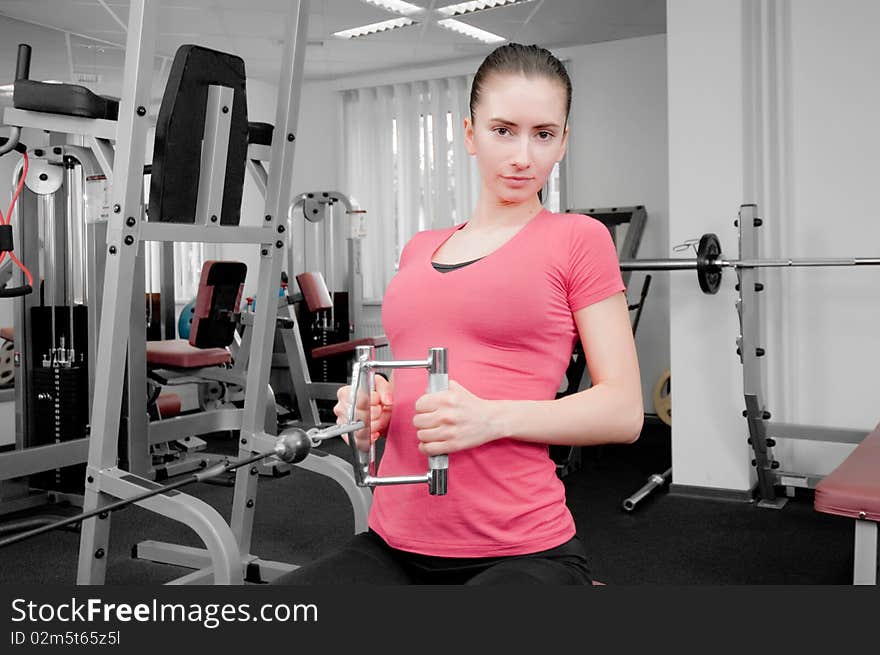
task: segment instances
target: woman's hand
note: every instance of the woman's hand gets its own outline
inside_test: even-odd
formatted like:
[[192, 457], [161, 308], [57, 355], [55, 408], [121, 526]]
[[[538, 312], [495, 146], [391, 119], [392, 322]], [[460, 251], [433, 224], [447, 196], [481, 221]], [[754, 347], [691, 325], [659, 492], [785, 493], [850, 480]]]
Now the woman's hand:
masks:
[[430, 456], [450, 453], [475, 447], [504, 436], [499, 429], [495, 413], [496, 405], [491, 401], [479, 398], [455, 381], [449, 380], [449, 390], [425, 394], [416, 401], [413, 422], [420, 442], [419, 449], [423, 454]]
[[[355, 420], [365, 420], [369, 408], [369, 440], [366, 428], [360, 430], [355, 433], [355, 440], [359, 449], [366, 451], [371, 443], [383, 436], [389, 425], [393, 406], [392, 391], [392, 384], [381, 375], [375, 375], [375, 389], [372, 394], [368, 405], [366, 395], [362, 393], [358, 394], [355, 411]], [[337, 390], [337, 404], [333, 407], [333, 411], [337, 418], [336, 424], [347, 424], [350, 404], [351, 386], [346, 384]], [[348, 443], [347, 435], [342, 435], [343, 440]]]

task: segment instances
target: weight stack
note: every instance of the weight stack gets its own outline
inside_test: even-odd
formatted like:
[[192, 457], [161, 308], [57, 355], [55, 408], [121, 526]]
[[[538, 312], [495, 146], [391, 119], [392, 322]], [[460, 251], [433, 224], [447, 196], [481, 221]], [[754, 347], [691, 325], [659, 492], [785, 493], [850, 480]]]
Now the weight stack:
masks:
[[[35, 410], [35, 432], [33, 445], [48, 445], [87, 437], [88, 414], [89, 410], [88, 397], [87, 368], [83, 364], [69, 367], [36, 367], [32, 373]], [[29, 477], [32, 487], [58, 492], [83, 494], [86, 464], [82, 463], [44, 472]]]

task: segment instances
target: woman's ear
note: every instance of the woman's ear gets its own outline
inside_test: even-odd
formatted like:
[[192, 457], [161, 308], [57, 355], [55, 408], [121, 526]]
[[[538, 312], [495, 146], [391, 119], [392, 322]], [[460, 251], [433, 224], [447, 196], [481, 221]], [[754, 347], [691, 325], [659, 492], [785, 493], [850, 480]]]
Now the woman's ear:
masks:
[[464, 142], [467, 152], [471, 155], [475, 155], [474, 138], [474, 127], [472, 121], [467, 117], [463, 119], [464, 138]]

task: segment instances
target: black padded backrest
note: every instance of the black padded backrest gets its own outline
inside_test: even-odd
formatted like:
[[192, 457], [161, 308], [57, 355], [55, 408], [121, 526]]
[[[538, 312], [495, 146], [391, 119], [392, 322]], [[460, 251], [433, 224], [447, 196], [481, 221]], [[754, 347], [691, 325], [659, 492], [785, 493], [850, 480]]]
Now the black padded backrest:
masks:
[[249, 122], [249, 143], [261, 145], [271, 146], [274, 127], [272, 124], [261, 122]]
[[226, 347], [233, 341], [237, 318], [240, 313], [241, 298], [247, 271], [246, 265], [242, 262], [208, 260], [203, 265], [189, 339], [191, 345], [200, 348]]
[[53, 83], [24, 79], [14, 81], [13, 101], [14, 107], [20, 109], [53, 113], [90, 118], [117, 120], [119, 100], [109, 96], [97, 95], [84, 86], [62, 83]]
[[190, 44], [180, 46], [174, 58], [157, 120], [154, 149], [149, 207], [149, 221], [194, 223], [197, 203], [201, 153], [205, 126], [207, 94], [210, 84], [233, 88], [233, 102], [220, 225], [235, 225], [239, 223], [248, 141], [248, 129], [245, 68], [243, 60], [237, 56]]

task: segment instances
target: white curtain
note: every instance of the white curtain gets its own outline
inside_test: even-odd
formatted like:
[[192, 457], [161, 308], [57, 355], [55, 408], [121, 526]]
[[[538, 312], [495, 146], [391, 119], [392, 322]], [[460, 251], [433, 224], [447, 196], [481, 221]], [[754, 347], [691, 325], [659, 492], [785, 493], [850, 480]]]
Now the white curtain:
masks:
[[[194, 299], [198, 291], [202, 268], [205, 261], [218, 258], [220, 251], [217, 244], [192, 242], [175, 242], [173, 248], [175, 301], [178, 306], [182, 306]], [[161, 259], [161, 244], [157, 242], [144, 242], [145, 266], [145, 288], [147, 292], [159, 292], [161, 285], [162, 269], [160, 265]], [[148, 200], [150, 192], [151, 175], [144, 175], [143, 198]], [[153, 141], [150, 133], [148, 140], [151, 149]], [[151, 150], [147, 156], [148, 161], [152, 159]]]
[[[219, 258], [217, 244], [212, 244], [193, 242], [175, 242], [173, 247], [174, 263], [174, 279], [175, 301], [177, 305], [182, 306], [195, 299], [198, 291], [202, 268], [205, 261]], [[162, 270], [161, 265], [161, 244], [157, 242], [145, 242], [145, 286], [147, 293], [160, 291]]]
[[479, 189], [477, 165], [464, 149], [462, 121], [468, 114], [468, 97], [472, 76], [457, 77], [344, 91], [342, 95], [344, 163], [341, 187], [366, 211], [367, 235], [363, 241], [364, 297], [379, 300], [396, 269], [402, 247], [418, 231], [452, 226], [467, 220], [476, 201]]

